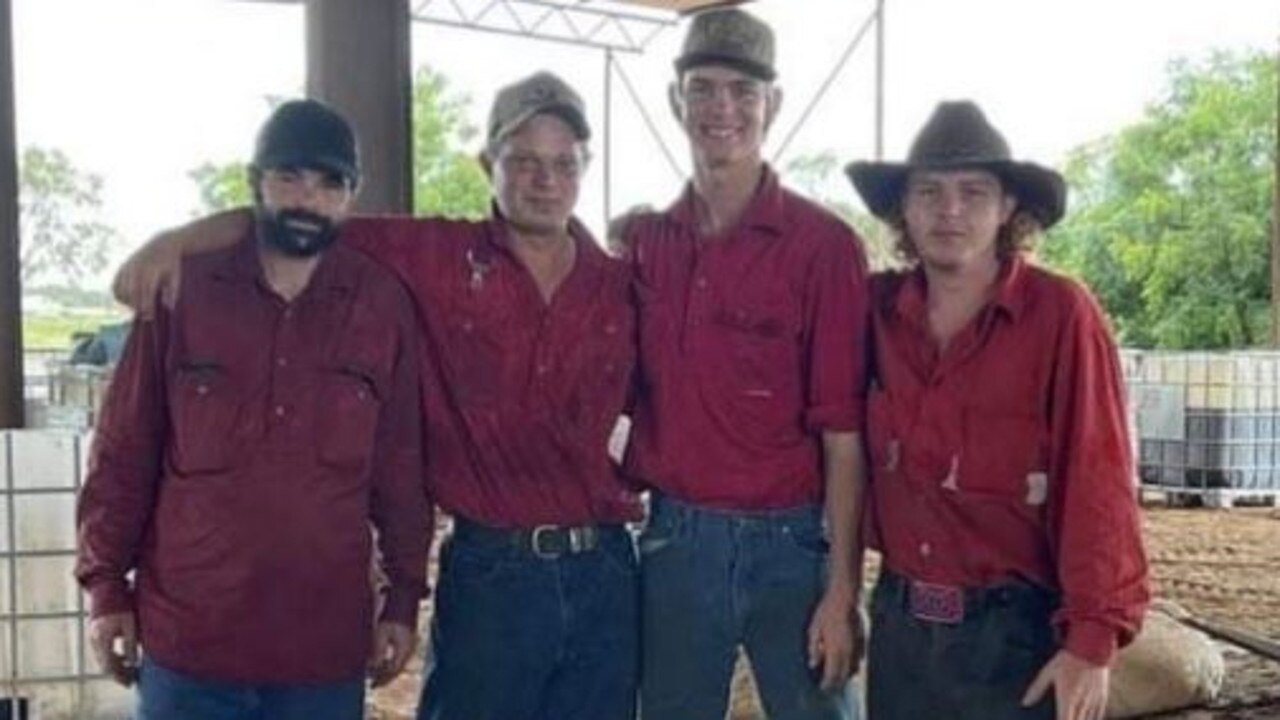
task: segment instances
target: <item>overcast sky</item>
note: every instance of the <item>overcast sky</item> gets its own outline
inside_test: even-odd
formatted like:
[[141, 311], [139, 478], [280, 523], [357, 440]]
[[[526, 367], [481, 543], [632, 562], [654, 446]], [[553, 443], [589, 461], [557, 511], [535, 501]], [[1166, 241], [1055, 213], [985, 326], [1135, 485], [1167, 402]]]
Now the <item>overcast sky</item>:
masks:
[[[268, 107], [266, 97], [296, 95], [304, 86], [302, 11], [299, 6], [226, 0], [14, 0], [19, 144], [61, 148], [81, 168], [105, 178], [108, 221], [125, 232], [127, 247], [140, 242], [152, 231], [189, 218], [199, 202], [187, 172], [201, 163], [244, 159]], [[1070, 149], [1139, 120], [1145, 105], [1160, 98], [1168, 63], [1178, 57], [1203, 59], [1211, 49], [1262, 48], [1274, 53], [1280, 43], [1280, 1], [1266, 0], [887, 0], [886, 156], [897, 159], [940, 98], [976, 98], [1008, 137], [1016, 155], [1057, 164]], [[496, 88], [541, 66], [559, 73], [582, 91], [597, 129], [602, 124], [604, 59], [600, 51], [418, 23], [413, 29], [414, 63], [427, 63], [447, 75], [456, 90], [471, 96], [473, 121], [480, 126]], [[874, 0], [761, 0], [752, 7], [777, 29], [784, 109], [770, 139], [772, 154], [874, 7]], [[827, 150], [846, 160], [873, 155], [874, 45], [869, 34], [781, 159]], [[639, 202], [666, 204], [681, 187], [619, 82], [614, 82], [612, 203], [615, 210]], [[645, 54], [617, 56], [683, 168], [688, 151], [666, 107], [665, 91], [682, 28], [659, 35]], [[597, 162], [586, 180], [579, 214], [597, 229], [603, 215], [602, 164]], [[593, 151], [598, 159], [605, 152], [597, 132]], [[853, 194], [836, 184], [830, 192]]]

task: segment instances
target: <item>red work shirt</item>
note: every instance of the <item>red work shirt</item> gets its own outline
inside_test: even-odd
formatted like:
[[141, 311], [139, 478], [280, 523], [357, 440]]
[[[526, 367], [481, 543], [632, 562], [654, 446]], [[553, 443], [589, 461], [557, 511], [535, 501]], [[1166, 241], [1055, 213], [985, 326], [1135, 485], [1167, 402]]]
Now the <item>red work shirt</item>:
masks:
[[877, 274], [872, 281], [875, 360], [867, 430], [871, 474], [869, 539], [893, 571], [922, 581], [972, 587], [1018, 579], [1061, 592], [1063, 602], [1054, 619], [1067, 649], [1094, 664], [1103, 664], [1136, 634], [1149, 597], [1120, 369], [1115, 345], [1095, 301], [1083, 286], [1016, 259], [1005, 264], [989, 304], [939, 353], [929, 331], [924, 272]]
[[683, 501], [730, 510], [778, 509], [821, 501], [824, 490], [820, 432], [861, 429], [867, 303], [865, 262], [858, 239], [843, 220], [780, 186], [775, 173], [766, 168], [756, 194], [736, 226], [718, 237], [700, 237], [692, 185], [666, 213], [638, 215], [626, 230], [638, 307], [640, 375], [626, 464], [629, 472], [643, 482]]
[[634, 492], [625, 486], [607, 452], [608, 437], [624, 406], [633, 360], [633, 314], [628, 299], [629, 278], [624, 264], [608, 257], [576, 220], [569, 228], [577, 249], [573, 268], [547, 303], [530, 273], [513, 252], [509, 226], [501, 219], [479, 222], [402, 218], [366, 218], [347, 223], [343, 238], [396, 272], [408, 288], [416, 304], [425, 344], [422, 369], [429, 487], [434, 500], [446, 511], [493, 527], [526, 528], [544, 524], [615, 523], [639, 518], [640, 508]]
[[252, 235], [231, 248], [185, 260], [181, 294], [172, 313], [160, 308], [154, 321], [136, 323], [113, 378], [95, 435], [89, 475], [80, 500], [78, 577], [90, 594], [94, 616], [136, 610], [144, 652], [166, 667], [203, 678], [258, 684], [337, 681], [363, 677], [371, 640], [370, 523], [377, 528], [382, 559], [392, 585], [381, 618], [413, 627], [425, 588], [430, 515], [423, 479], [416, 343], [411, 304], [392, 275], [349, 248], [334, 247], [322, 257], [303, 293], [287, 304], [267, 286]]

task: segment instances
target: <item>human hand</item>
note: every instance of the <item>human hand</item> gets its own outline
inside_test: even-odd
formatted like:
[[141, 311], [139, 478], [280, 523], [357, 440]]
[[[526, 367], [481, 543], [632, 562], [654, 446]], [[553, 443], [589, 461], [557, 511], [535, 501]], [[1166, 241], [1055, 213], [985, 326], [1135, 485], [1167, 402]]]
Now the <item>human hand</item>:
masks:
[[1094, 665], [1065, 650], [1060, 650], [1041, 670], [1024, 695], [1022, 703], [1025, 708], [1040, 703], [1051, 685], [1054, 689], [1057, 711], [1057, 720], [1100, 720], [1104, 718], [1107, 702], [1109, 674], [1109, 667]]
[[376, 688], [391, 682], [403, 671], [416, 645], [416, 634], [409, 626], [394, 622], [378, 622], [375, 628], [373, 642], [368, 665], [372, 686]]
[[89, 629], [89, 638], [92, 651], [101, 668], [117, 682], [127, 687], [137, 679], [137, 670], [139, 657], [136, 619], [133, 612], [122, 612], [99, 616], [91, 619]]
[[832, 691], [841, 687], [857, 670], [861, 660], [864, 636], [860, 612], [851, 593], [832, 587], [827, 590], [813, 613], [808, 632], [808, 654], [809, 668], [815, 670], [821, 666], [822, 674], [819, 685], [825, 691]]
[[182, 250], [179, 243], [170, 238], [168, 233], [161, 233], [131, 255], [117, 271], [112, 284], [112, 292], [117, 301], [131, 308], [144, 320], [154, 316], [156, 299], [159, 293], [166, 307], [172, 307], [176, 301], [181, 278]]

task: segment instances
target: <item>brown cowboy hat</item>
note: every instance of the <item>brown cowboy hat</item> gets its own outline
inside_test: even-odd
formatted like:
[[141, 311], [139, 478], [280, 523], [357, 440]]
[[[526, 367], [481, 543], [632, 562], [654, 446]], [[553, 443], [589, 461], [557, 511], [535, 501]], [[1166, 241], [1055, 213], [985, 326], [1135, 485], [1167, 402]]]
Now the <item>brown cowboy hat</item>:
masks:
[[991, 171], [1000, 178], [1006, 190], [1018, 199], [1019, 207], [1027, 211], [1046, 229], [1062, 219], [1066, 206], [1066, 187], [1062, 176], [1054, 170], [1033, 163], [1013, 161], [1006, 139], [987, 120], [980, 108], [971, 101], [941, 102], [915, 139], [905, 163], [870, 162], [862, 161], [854, 162], [845, 167], [846, 173], [872, 213], [883, 220], [894, 221], [899, 212], [905, 183], [910, 171], [917, 169], [939, 170], [975, 168]]

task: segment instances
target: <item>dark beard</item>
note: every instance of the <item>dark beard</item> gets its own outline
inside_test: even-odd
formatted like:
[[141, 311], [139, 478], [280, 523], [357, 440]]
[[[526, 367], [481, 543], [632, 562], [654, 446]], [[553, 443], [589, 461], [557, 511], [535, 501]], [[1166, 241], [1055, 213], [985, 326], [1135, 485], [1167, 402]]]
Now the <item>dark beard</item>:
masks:
[[291, 209], [272, 211], [259, 207], [256, 213], [257, 232], [261, 241], [288, 256], [298, 258], [312, 258], [326, 249], [337, 239], [337, 229], [333, 222], [324, 216], [301, 209]]

